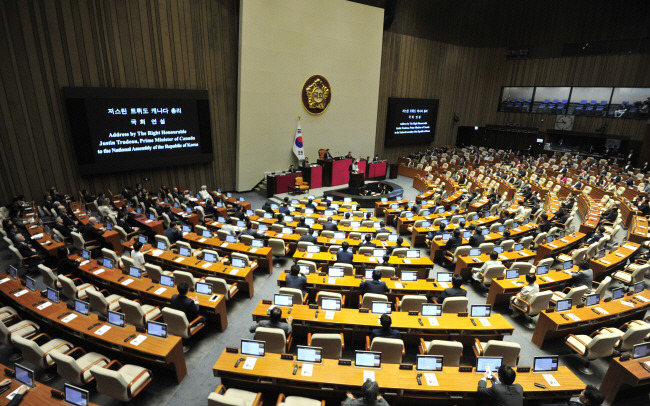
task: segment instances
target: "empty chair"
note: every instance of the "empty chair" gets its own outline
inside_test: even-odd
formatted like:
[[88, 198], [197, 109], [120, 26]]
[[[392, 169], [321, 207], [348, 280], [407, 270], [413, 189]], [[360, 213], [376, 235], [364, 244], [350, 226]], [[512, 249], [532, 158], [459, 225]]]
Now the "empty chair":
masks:
[[[105, 367], [110, 361], [108, 358], [100, 354], [93, 352], [87, 353], [78, 346], [71, 351], [64, 353], [58, 351], [54, 351], [49, 354], [56, 365], [58, 374], [66, 380], [71, 382], [76, 385], [84, 386], [94, 379], [90, 371], [91, 366]], [[80, 357], [76, 359], [71, 355], [78, 351], [82, 353]]]
[[517, 365], [521, 348], [519, 344], [515, 343], [498, 340], [490, 340], [487, 342], [481, 342], [477, 337], [474, 342], [473, 350], [476, 356], [497, 357], [503, 357], [502, 363], [513, 368]]
[[282, 393], [280, 393], [276, 402], [276, 406], [325, 406], [326, 403], [325, 400], [316, 400], [309, 398], [298, 396], [286, 396]]
[[404, 345], [403, 340], [399, 339], [379, 337], [374, 337], [370, 343], [369, 337], [365, 337], [367, 341], [366, 348], [367, 351], [372, 351], [381, 352], [381, 357], [382, 363], [387, 363], [398, 364], [402, 362], [402, 358], [404, 354]]
[[322, 305], [322, 299], [325, 298], [339, 299], [341, 301], [341, 305], [343, 306], [345, 302], [344, 301], [344, 297], [339, 293], [324, 291], [319, 291], [316, 296], [316, 302], [320, 308]]
[[304, 265], [309, 267], [309, 272], [310, 274], [317, 273], [318, 271], [318, 269], [316, 263], [312, 261], [302, 260], [298, 260], [297, 263], [299, 265]]
[[361, 308], [370, 309], [372, 308], [372, 302], [388, 302], [388, 296], [383, 294], [367, 293], [365, 293], [360, 299], [359, 307]]
[[116, 253], [112, 250], [106, 248], [102, 248], [101, 250], [102, 256], [111, 259], [113, 262], [115, 267], [122, 268], [120, 259]]
[[535, 237], [533, 243], [534, 249], [537, 249], [539, 246], [540, 245], [545, 243], [546, 242], [546, 238], [548, 234], [545, 232], [541, 232]]
[[533, 242], [533, 237], [531, 236], [526, 236], [528, 237], [523, 237], [520, 241], [521, 244], [523, 244], [524, 249], [529, 249]]
[[457, 247], [452, 255], [451, 256], [448, 250], [445, 254], [445, 259], [450, 260], [454, 266], [457, 262], [459, 257], [462, 256], [468, 256], [470, 252], [471, 248], [470, 246], [461, 246]]
[[145, 269], [148, 278], [157, 283], [160, 283], [161, 277], [161, 275], [171, 275], [172, 273], [173, 272], [167, 271], [163, 271], [163, 270], [160, 266], [152, 264], [146, 263], [145, 264]]
[[291, 347], [292, 333], [289, 334], [289, 337], [285, 337], [285, 331], [279, 328], [257, 327], [255, 330], [254, 339], [266, 342], [266, 351], [273, 353], [288, 353]]
[[[0, 322], [0, 344], [7, 346], [13, 346], [14, 338], [18, 337], [29, 338], [33, 336], [39, 332], [40, 328], [37, 324], [29, 320], [22, 320], [10, 325], [5, 323], [5, 321]], [[9, 359], [11, 361], [15, 361], [21, 357], [15, 352]], [[14, 316], [14, 318], [20, 320], [20, 316]]]
[[62, 288], [61, 284], [58, 280], [57, 276], [55, 276], [53, 271], [48, 267], [42, 264], [38, 264], [38, 268], [42, 277], [43, 283], [48, 287], [55, 290], [58, 290]]
[[465, 312], [467, 311], [468, 299], [465, 297], [448, 297], [443, 300], [442, 307], [442, 313], [452, 313]]
[[322, 357], [330, 359], [340, 359], [344, 348], [344, 338], [343, 333], [308, 333], [308, 346], [322, 347]]
[[239, 290], [237, 283], [232, 284], [228, 284], [226, 280], [222, 278], [207, 276], [204, 282], [212, 285], [212, 293], [217, 294], [223, 295], [226, 300], [230, 300]]
[[191, 254], [191, 256], [195, 257], [201, 255], [203, 251], [199, 250], [193, 250], [190, 244], [184, 241], [177, 241], [176, 245], [179, 249], [182, 247], [187, 249]]
[[352, 264], [344, 263], [340, 263], [336, 262], [333, 266], [334, 267], [342, 268], [345, 276], [353, 276], [354, 274], [354, 268]]
[[188, 321], [186, 315], [183, 311], [176, 310], [165, 306], [162, 310], [163, 318], [168, 327], [168, 333], [172, 335], [178, 336], [184, 339], [189, 339], [201, 330], [205, 325], [205, 318], [202, 316], [198, 316], [195, 320]]
[[272, 255], [276, 257], [283, 257], [289, 253], [289, 247], [285, 245], [284, 240], [277, 238], [268, 238], [268, 245], [271, 249]]
[[390, 266], [378, 266], [374, 269], [381, 272], [381, 278], [390, 278], [395, 276], [396, 271], [394, 267]]
[[361, 255], [372, 256], [373, 252], [375, 248], [373, 247], [363, 246], [365, 247], [359, 247], [358, 253]]
[[428, 298], [423, 295], [404, 295], [400, 301], [398, 301], [397, 310], [404, 312], [415, 311], [420, 312], [422, 308], [422, 304], [428, 303]]
[[562, 254], [558, 255], [557, 259], [561, 262], [564, 262], [572, 259], [574, 264], [578, 264], [578, 263], [585, 259], [585, 256], [588, 250], [588, 247], [584, 247], [575, 250], [570, 253], [570, 255]]
[[596, 289], [588, 289], [588, 291], [584, 294], [586, 295], [591, 294], [595, 294], [593, 293], [599, 294], [599, 299], [603, 301], [605, 294], [606, 294], [612, 279], [610, 276], [606, 276], [601, 282], [597, 282], [595, 281], [591, 283], [596, 284], [598, 285]]
[[527, 324], [525, 325], [529, 328], [534, 328], [535, 326], [532, 321], [532, 317], [536, 316], [540, 313], [548, 308], [553, 292], [551, 291], [540, 291], [532, 296], [528, 302], [518, 297], [516, 301], [512, 302], [512, 307], [524, 313], [527, 319]]
[[71, 300], [78, 299], [84, 299], [88, 296], [87, 291], [93, 289], [91, 290], [96, 290], [96, 287], [88, 283], [83, 283], [81, 279], [77, 278], [71, 279], [68, 277], [63, 275], [59, 275], [58, 279], [62, 286], [62, 290], [61, 291], [64, 296]]
[[[38, 367], [45, 370], [54, 365], [54, 362], [50, 354], [54, 352], [66, 353], [74, 347], [73, 344], [59, 338], [51, 339], [46, 333], [42, 333], [30, 339], [19, 336], [14, 336], [13, 340], [16, 345], [21, 351], [24, 359]], [[47, 382], [55, 377], [55, 374], [47, 373], [40, 377], [42, 380]], [[38, 344], [40, 340], [42, 343]]]
[[511, 265], [509, 269], [517, 269], [519, 274], [520, 275], [524, 275], [528, 274], [531, 270], [532, 268], [532, 264], [527, 262], [516, 262]]
[[550, 301], [554, 304], [559, 300], [568, 299], [572, 299], [572, 303], [576, 304], [579, 303], [587, 288], [586, 286], [580, 286], [575, 288], [567, 287], [562, 291], [554, 291]]
[[236, 258], [240, 259], [244, 261], [244, 266], [246, 267], [250, 267], [254, 270], [257, 265], [257, 260], [251, 261], [248, 256], [248, 255], [236, 252], [234, 252], [230, 254], [231, 260], [232, 262], [232, 259]]
[[120, 308], [119, 301], [123, 296], [116, 294], [108, 294], [108, 291], [104, 290], [99, 291], [92, 289], [88, 289], [86, 292], [88, 296], [89, 304], [91, 310], [99, 313], [102, 315], [107, 316], [109, 310], [115, 311]]
[[515, 241], [511, 239], [507, 240], [504, 240], [499, 244], [502, 248], [503, 246], [504, 251], [511, 251], [514, 249]]
[[590, 375], [594, 372], [590, 367], [590, 361], [595, 359], [608, 357], [613, 355], [614, 347], [622, 334], [609, 332], [603, 328], [594, 332], [591, 336], [585, 335], [579, 335], [569, 334], [565, 339], [565, 344], [578, 354], [582, 356], [586, 361], [585, 365], [578, 370], [585, 375]]
[[7, 323], [9, 320], [15, 318], [13, 317], [18, 317], [17, 311], [13, 308], [9, 306], [4, 306], [0, 308], [0, 321]]
[[480, 244], [478, 248], [479, 248], [482, 254], [487, 254], [491, 253], [494, 249], [495, 244], [493, 243], [484, 243]]
[[[135, 365], [127, 364], [123, 366], [116, 360], [114, 360], [104, 367], [96, 365], [91, 367], [90, 371], [96, 382], [98, 392], [114, 398], [123, 402], [127, 402], [131, 400], [141, 392], [151, 381], [153, 377], [153, 373], [149, 370]], [[116, 370], [113, 368], [120, 368]]]
[[621, 335], [620, 340], [615, 344], [615, 349], [620, 352], [628, 352], [633, 349], [634, 345], [639, 344], [644, 342], [646, 337], [650, 334], [650, 323], [638, 320], [633, 320], [623, 325], [620, 329], [614, 328], [602, 328], [610, 332]]
[[257, 393], [233, 388], [227, 389], [223, 385], [219, 385], [215, 391], [209, 394], [208, 401], [208, 406], [262, 406], [262, 393]]
[[397, 248], [394, 248], [392, 252], [391, 251], [391, 256], [404, 257], [405, 257], [407, 252], [409, 248], [407, 247], [401, 247]]
[[546, 258], [537, 263], [536, 267], [545, 266], [549, 267], [550, 270], [552, 266], [554, 261], [554, 259], [552, 258]]
[[176, 244], [172, 245], [167, 237], [163, 235], [160, 235], [156, 234], [154, 236], [156, 243], [162, 242], [162, 243], [166, 244], [167, 248], [167, 249], [171, 249], [176, 246], [174, 245]]
[[480, 275], [479, 279], [484, 286], [489, 288], [493, 279], [495, 279], [503, 275], [505, 271], [505, 266], [499, 264], [495, 265], [489, 265], [483, 274], [478, 271], [477, 275]]
[[125, 316], [125, 322], [136, 326], [137, 327], [146, 328], [148, 321], [154, 320], [160, 316], [161, 310], [157, 306], [147, 305], [142, 305], [137, 301], [124, 298], [120, 298], [118, 301], [122, 311]]
[[611, 277], [627, 285], [633, 285], [638, 282], [643, 281], [646, 273], [650, 268], [650, 264], [638, 265], [640, 264], [632, 264], [625, 269], [626, 270], [616, 271]]
[[424, 339], [420, 338], [419, 353], [425, 355], [432, 355], [443, 356], [443, 366], [447, 366], [458, 367], [460, 363], [460, 359], [462, 355], [463, 347], [462, 343], [454, 341], [440, 340], [425, 341]]

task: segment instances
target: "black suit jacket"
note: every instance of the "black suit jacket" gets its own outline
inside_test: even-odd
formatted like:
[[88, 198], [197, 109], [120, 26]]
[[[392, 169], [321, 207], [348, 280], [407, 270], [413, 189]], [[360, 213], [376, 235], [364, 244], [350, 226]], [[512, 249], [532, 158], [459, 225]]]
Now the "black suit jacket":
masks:
[[315, 237], [312, 235], [308, 233], [303, 235], [302, 235], [299, 240], [299, 242], [301, 241], [310, 242], [316, 244], [317, 242], [317, 237]]
[[463, 289], [451, 287], [452, 288], [446, 288], [437, 299], [438, 304], [439, 302], [441, 305], [445, 298], [450, 297], [464, 297], [467, 295], [467, 291]]
[[299, 289], [300, 289], [304, 294], [307, 281], [306, 277], [302, 275], [298, 275], [296, 276], [289, 274], [286, 277], [286, 287], [290, 288]]
[[328, 222], [323, 224], [323, 230], [336, 231], [338, 231], [338, 225], [332, 222]]
[[497, 406], [523, 406], [523, 389], [521, 385], [517, 384], [510, 385], [494, 384], [489, 388], [487, 388], [487, 384], [485, 380], [481, 379], [478, 384], [478, 393], [482, 396], [492, 400], [492, 405]]
[[479, 234], [472, 234], [469, 239], [469, 243], [471, 247], [477, 248], [481, 244], [485, 242], [485, 238], [483, 235]]
[[178, 294], [174, 294], [171, 299], [171, 306], [175, 309], [184, 312], [189, 322], [191, 322], [198, 317], [198, 313], [199, 307], [194, 301], [186, 296], [182, 296]]
[[86, 242], [91, 241], [101, 241], [101, 238], [103, 234], [103, 232], [89, 224], [86, 224], [83, 229], [83, 235], [84, 239]]

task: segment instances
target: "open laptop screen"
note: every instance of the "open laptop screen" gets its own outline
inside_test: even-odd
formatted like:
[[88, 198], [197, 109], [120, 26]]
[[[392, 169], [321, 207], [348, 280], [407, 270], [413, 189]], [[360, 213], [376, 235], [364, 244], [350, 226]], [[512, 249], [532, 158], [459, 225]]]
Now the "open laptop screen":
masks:
[[89, 391], [84, 389], [79, 388], [68, 383], [64, 383], [64, 403], [75, 406], [87, 406], [89, 403]]
[[490, 357], [478, 356], [477, 359], [477, 367], [476, 372], [482, 373], [486, 371], [486, 367], [489, 367], [491, 372], [493, 372], [495, 375], [502, 363], [503, 357]]
[[160, 280], [160, 284], [164, 286], [170, 287], [174, 287], [174, 277], [169, 275], [161, 275]]
[[252, 340], [246, 339], [241, 339], [241, 351], [242, 355], [256, 356], [263, 357], [265, 356], [265, 342], [263, 341]]
[[322, 359], [322, 347], [317, 347], [305, 346], [297, 345], [297, 356], [296, 358], [298, 362], [321, 363]]
[[558, 364], [559, 356], [541, 356], [539, 357], [534, 357], [533, 372], [554, 372], [558, 370]]
[[212, 295], [212, 285], [211, 283], [197, 282], [196, 285], [196, 292], [200, 294], [208, 295]]
[[359, 367], [374, 368], [381, 368], [381, 352], [363, 351], [359, 351], [358, 349], [355, 353], [355, 366]]
[[274, 304], [278, 306], [292, 307], [293, 305], [293, 296], [284, 294], [275, 294], [274, 297]]
[[416, 281], [417, 279], [417, 272], [415, 271], [403, 271], [401, 274], [401, 280], [405, 282]]
[[421, 371], [428, 371], [441, 372], [443, 369], [443, 356], [425, 355], [417, 355], [416, 362], [416, 370]]

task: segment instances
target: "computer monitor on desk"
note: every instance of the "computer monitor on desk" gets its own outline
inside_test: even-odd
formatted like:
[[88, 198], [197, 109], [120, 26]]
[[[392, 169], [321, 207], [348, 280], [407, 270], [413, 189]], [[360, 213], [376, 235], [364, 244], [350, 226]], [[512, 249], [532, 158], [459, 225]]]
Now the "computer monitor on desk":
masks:
[[537, 270], [536, 268], [537, 274], [538, 276], [542, 276], [548, 274], [549, 272], [549, 267], [545, 265], [540, 265], [542, 266], [537, 266]]
[[322, 363], [322, 347], [317, 347], [297, 345], [297, 353], [296, 360], [299, 362], [318, 363]]
[[477, 363], [476, 372], [483, 373], [485, 372], [487, 367], [489, 367], [491, 372], [496, 373], [500, 367], [503, 361], [503, 357], [492, 357], [478, 356], [477, 359]]
[[87, 406], [89, 403], [89, 391], [84, 389], [79, 388], [68, 383], [64, 383], [64, 403], [74, 406]]
[[265, 356], [265, 342], [256, 340], [242, 339], [241, 342], [241, 354], [250, 356], [263, 357]]
[[534, 357], [533, 372], [555, 372], [558, 370], [559, 360], [559, 356], [556, 355], [552, 356], [546, 356]]
[[212, 289], [213, 285], [211, 283], [197, 282], [196, 283], [196, 292], [199, 294], [208, 295], [212, 295]]
[[154, 321], [148, 321], [147, 324], [147, 334], [161, 338], [167, 338], [167, 324]]
[[89, 314], [89, 303], [81, 300], [79, 299], [75, 299], [74, 302], [74, 310], [79, 313], [86, 316]]
[[422, 306], [421, 315], [427, 317], [437, 317], [441, 316], [442, 312], [442, 305], [440, 304], [433, 304], [423, 303]]
[[612, 289], [612, 297], [615, 301], [616, 300], [623, 298], [625, 294], [625, 288], [621, 287], [622, 288], [616, 288]]
[[330, 267], [328, 270], [328, 276], [331, 277], [344, 277], [344, 272], [343, 268], [335, 267]]
[[415, 271], [403, 271], [402, 270], [400, 279], [404, 282], [412, 282], [417, 280], [417, 272]]
[[108, 310], [108, 315], [108, 320], [107, 318], [108, 323], [118, 327], [124, 327], [125, 316], [124, 313], [117, 312]]
[[557, 303], [557, 310], [558, 312], [570, 310], [572, 307], [572, 299], [565, 299], [561, 300], [558, 300]]
[[519, 273], [518, 269], [509, 269], [507, 270], [506, 271], [506, 279], [516, 279], [519, 277]]
[[55, 290], [48, 287], [46, 289], [46, 296], [48, 300], [56, 304], [60, 303], [59, 302], [59, 292], [56, 290]]
[[293, 296], [284, 294], [275, 294], [274, 297], [274, 305], [278, 306], [291, 307], [293, 306]]
[[645, 343], [638, 344], [633, 346], [633, 359], [645, 358], [650, 356], [650, 342], [643, 342]]
[[30, 388], [34, 388], [34, 371], [21, 365], [22, 364], [14, 364], [15, 370], [15, 379], [22, 384], [27, 386]]
[[452, 275], [454, 274], [447, 272], [437, 272], [436, 280], [439, 282], [447, 283], [452, 281]]
[[170, 275], [163, 275], [165, 274], [161, 275], [160, 283], [161, 285], [173, 288], [174, 286], [174, 277]]
[[392, 310], [391, 302], [387, 302], [373, 301], [371, 307], [371, 312], [374, 314], [391, 314]]
[[416, 370], [421, 371], [438, 372], [442, 372], [443, 368], [443, 356], [429, 355], [416, 355]]
[[341, 300], [337, 298], [322, 298], [321, 301], [321, 309], [327, 311], [340, 311], [341, 309]]
[[355, 353], [355, 366], [363, 368], [381, 368], [381, 352], [364, 351], [356, 350]]
[[490, 317], [491, 313], [491, 305], [472, 305], [471, 308], [471, 317]]

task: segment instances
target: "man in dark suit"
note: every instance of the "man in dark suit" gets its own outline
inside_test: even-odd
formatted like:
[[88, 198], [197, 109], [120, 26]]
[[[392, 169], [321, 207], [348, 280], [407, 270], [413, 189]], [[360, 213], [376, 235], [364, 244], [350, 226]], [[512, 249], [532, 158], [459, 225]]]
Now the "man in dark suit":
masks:
[[242, 235], [250, 235], [254, 237], [252, 238], [258, 239], [262, 239], [263, 235], [260, 234], [256, 231], [252, 229], [252, 223], [249, 221], [246, 222], [246, 228], [239, 234]]
[[393, 251], [397, 248], [403, 248], [402, 243], [403, 245], [403, 238], [400, 236], [399, 236], [396, 241], [396, 245], [394, 246], [387, 247], [387, 249], [386, 251], [388, 255], [392, 255]]
[[372, 329], [372, 338], [378, 337], [387, 338], [400, 339], [401, 337], [399, 330], [393, 329], [391, 328], [392, 324], [392, 320], [389, 314], [382, 314], [379, 321], [382, 327], [376, 329]]
[[601, 221], [608, 222], [614, 222], [616, 219], [618, 215], [618, 204], [615, 204], [613, 207], [606, 210], [601, 213]]
[[349, 245], [347, 241], [344, 241], [341, 246], [336, 255], [337, 259], [336, 258], [336, 262], [343, 263], [352, 264], [353, 256], [353, 254], [351, 250], [349, 250]]
[[67, 214], [65, 207], [61, 204], [56, 210], [59, 217], [61, 217], [63, 221], [63, 224], [68, 227], [74, 227], [76, 222], [72, 220]]
[[597, 231], [597, 232], [588, 239], [587, 238], [586, 244], [592, 244], [597, 242], [602, 238], [604, 237], [605, 228], [604, 227], [600, 227]]
[[29, 244], [25, 242], [25, 237], [21, 234], [17, 234], [15, 247], [24, 258], [26, 261], [27, 267], [30, 274], [38, 272], [37, 265], [43, 263], [47, 258], [46, 254], [41, 254], [33, 249]]
[[310, 158], [306, 157], [305, 158], [300, 164], [300, 168], [302, 169], [310, 167], [310, 164], [309, 159]]
[[483, 397], [490, 399], [493, 405], [508, 406], [523, 406], [523, 387], [519, 384], [513, 384], [517, 374], [512, 368], [507, 365], [501, 365], [498, 371], [498, 379], [500, 382], [493, 382], [491, 387], [487, 388], [488, 373], [486, 371], [478, 384], [478, 393]]
[[452, 278], [452, 288], [446, 288], [437, 298], [436, 302], [441, 304], [445, 298], [450, 297], [464, 297], [467, 295], [467, 291], [462, 288], [462, 284], [463, 280], [462, 276], [458, 275], [454, 275]]
[[297, 173], [297, 170], [293, 164], [291, 164], [287, 172], [291, 174]]
[[369, 233], [365, 235], [365, 241], [360, 244], [359, 247], [369, 247], [376, 248], [376, 243], [375, 245], [372, 241], [372, 235]]
[[329, 149], [326, 149], [325, 153], [323, 157], [324, 160], [332, 160], [333, 158], [330, 152], [329, 153]]
[[581, 180], [577, 180], [571, 187], [574, 189], [582, 189], [583, 185], [583, 184]]
[[188, 322], [192, 322], [194, 320], [198, 317], [199, 305], [196, 295], [192, 298], [186, 297], [189, 290], [189, 285], [185, 282], [181, 282], [177, 287], [179, 293], [172, 296], [171, 300], [171, 304], [172, 308], [181, 311], [185, 313]]
[[647, 196], [645, 197], [638, 206], [638, 210], [640, 210], [641, 211], [643, 215], [648, 215], [650, 212], [650, 207]]
[[334, 223], [332, 217], [330, 217], [332, 216], [328, 217], [327, 222], [323, 224], [323, 230], [334, 231], [338, 231], [338, 227], [336, 223]]
[[596, 387], [592, 385], [587, 385], [584, 390], [580, 393], [578, 402], [572, 401], [568, 402], [568, 406], [600, 406], [604, 401], [604, 397], [600, 391]]
[[307, 281], [306, 277], [304, 275], [300, 275], [300, 265], [295, 264], [290, 267], [290, 274], [286, 276], [286, 287], [296, 289], [300, 289], [304, 295]]
[[455, 251], [457, 247], [461, 246], [463, 242], [462, 239], [461, 233], [459, 229], [454, 229], [453, 232], [452, 237], [448, 240], [445, 248], [453, 254]]
[[540, 215], [540, 218], [542, 221], [539, 226], [538, 229], [539, 227], [540, 232], [548, 232], [552, 226], [552, 225], [548, 220], [548, 216], [545, 212]]
[[57, 217], [54, 225], [54, 229], [58, 231], [60, 233], [65, 237], [70, 237], [72, 230], [71, 228], [67, 227], [63, 224], [63, 220], [61, 217]]
[[469, 245], [474, 248], [480, 247], [479, 246], [479, 245], [485, 242], [485, 238], [482, 234], [482, 228], [480, 227], [470, 226], [474, 227], [473, 232], [469, 239]]
[[280, 206], [278, 210], [279, 212], [280, 213], [284, 215], [289, 214], [290, 214], [290, 210], [287, 203], [283, 203], [282, 206]]
[[309, 242], [315, 244], [317, 243], [317, 237], [313, 236], [313, 230], [310, 228], [307, 233], [306, 233], [300, 237], [299, 242], [305, 241], [303, 242]]
[[388, 292], [388, 288], [385, 282], [381, 281], [381, 271], [374, 269], [372, 276], [372, 280], [366, 280], [360, 283], [360, 290], [364, 293], [370, 293], [383, 294]]
[[165, 235], [168, 239], [171, 245], [175, 244], [178, 240], [182, 239], [182, 231], [181, 224], [177, 222], [171, 224], [173, 225], [166, 230], [165, 231]]
[[119, 215], [117, 221], [117, 225], [124, 229], [124, 231], [128, 234], [133, 233], [131, 232], [139, 231], [139, 227], [131, 227], [128, 223], [127, 221], [128, 217], [128, 212], [124, 211]]
[[86, 242], [91, 241], [96, 241], [102, 243], [102, 237], [104, 230], [103, 228], [94, 228], [97, 223], [96, 218], [92, 216], [89, 217], [89, 222], [84, 226], [82, 234], [84, 239]]
[[389, 235], [391, 231], [385, 227], [385, 223], [382, 219], [382, 221], [380, 221], [380, 228], [377, 230], [376, 231], [377, 234], [382, 233], [389, 233]]

